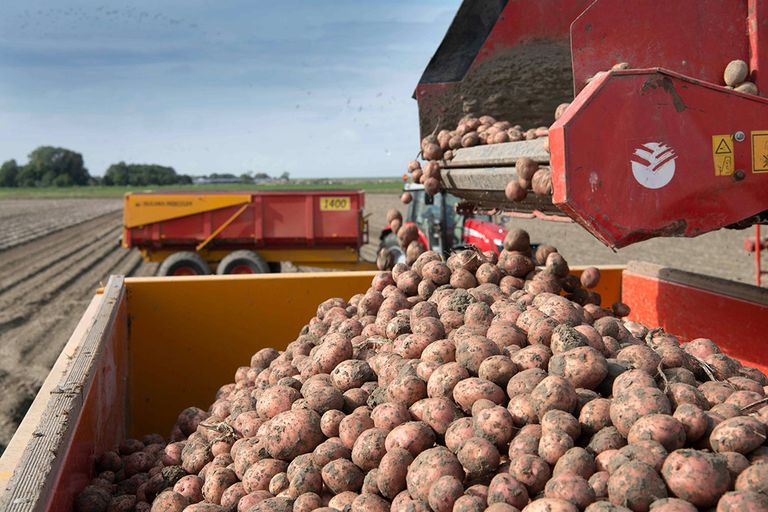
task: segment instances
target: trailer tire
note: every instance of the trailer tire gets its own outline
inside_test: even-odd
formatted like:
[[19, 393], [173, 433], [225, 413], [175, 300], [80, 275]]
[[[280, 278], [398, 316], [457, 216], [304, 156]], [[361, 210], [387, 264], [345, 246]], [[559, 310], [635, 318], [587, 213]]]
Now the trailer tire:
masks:
[[255, 274], [270, 273], [270, 266], [263, 258], [253, 251], [245, 250], [237, 250], [227, 255], [222, 259], [217, 268], [217, 274], [221, 275], [225, 274], [242, 273], [251, 273]]
[[197, 253], [190, 251], [180, 251], [172, 254], [163, 260], [158, 271], [158, 275], [163, 276], [188, 275], [207, 275], [211, 273], [209, 266], [203, 258]]

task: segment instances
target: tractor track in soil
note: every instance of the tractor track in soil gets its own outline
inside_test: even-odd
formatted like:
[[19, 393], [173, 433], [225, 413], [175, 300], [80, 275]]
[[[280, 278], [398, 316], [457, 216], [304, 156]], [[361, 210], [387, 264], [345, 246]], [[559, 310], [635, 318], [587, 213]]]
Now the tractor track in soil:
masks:
[[0, 252], [0, 385], [7, 391], [0, 396], [0, 451], [4, 449], [34, 398], [36, 393], [75, 327], [97, 288], [112, 274], [131, 276], [152, 276], [156, 271], [158, 265], [144, 263], [139, 253], [121, 248], [118, 243], [120, 232], [120, 212], [114, 212], [91, 219], [20, 244]]

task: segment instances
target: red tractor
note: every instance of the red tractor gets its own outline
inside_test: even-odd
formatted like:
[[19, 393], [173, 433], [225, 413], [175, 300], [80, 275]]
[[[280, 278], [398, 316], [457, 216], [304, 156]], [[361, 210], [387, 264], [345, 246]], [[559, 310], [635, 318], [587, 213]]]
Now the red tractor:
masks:
[[[419, 232], [419, 240], [427, 249], [447, 255], [454, 250], [469, 247], [473, 247], [483, 251], [492, 251], [498, 254], [503, 248], [502, 243], [507, 233], [506, 229], [493, 222], [491, 215], [465, 214], [457, 212], [457, 206], [461, 200], [456, 196], [443, 192], [431, 196], [425, 192], [423, 185], [410, 183], [406, 183], [403, 189], [411, 194], [412, 198], [403, 220], [404, 223], [411, 222], [417, 225]], [[398, 245], [396, 234], [388, 226], [382, 231], [380, 247], [389, 249], [395, 262], [405, 262], [404, 250]]]

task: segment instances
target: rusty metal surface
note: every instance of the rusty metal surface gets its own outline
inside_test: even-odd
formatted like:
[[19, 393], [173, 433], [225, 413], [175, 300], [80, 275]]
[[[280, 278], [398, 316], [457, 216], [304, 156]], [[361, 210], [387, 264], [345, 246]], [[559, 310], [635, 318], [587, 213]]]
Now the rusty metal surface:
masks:
[[445, 168], [487, 167], [506, 166], [513, 166], [518, 158], [527, 157], [541, 164], [549, 164], [550, 157], [545, 148], [548, 138], [543, 137], [538, 139], [487, 145], [482, 145], [455, 150], [453, 159], [444, 163]]

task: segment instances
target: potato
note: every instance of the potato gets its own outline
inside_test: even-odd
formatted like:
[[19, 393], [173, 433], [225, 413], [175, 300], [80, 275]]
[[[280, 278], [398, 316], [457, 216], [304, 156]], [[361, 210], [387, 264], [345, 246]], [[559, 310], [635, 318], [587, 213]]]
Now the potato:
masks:
[[557, 429], [554, 429], [543, 432], [539, 442], [538, 455], [549, 464], [553, 465], [570, 449], [574, 446], [574, 441], [569, 435], [562, 431]]
[[755, 512], [768, 510], [768, 497], [764, 494], [747, 491], [733, 491], [724, 494], [717, 503], [717, 512]]
[[368, 413], [358, 412], [346, 416], [340, 423], [339, 428], [339, 437], [344, 446], [351, 450], [356, 440], [362, 432], [363, 432], [375, 426], [372, 419]]
[[590, 389], [595, 389], [609, 373], [605, 357], [598, 351], [591, 347], [577, 347], [553, 356], [550, 360], [548, 367], [550, 375], [558, 375], [563, 377], [571, 383], [574, 387]]
[[630, 388], [625, 392], [615, 397], [612, 402], [610, 408], [610, 414], [613, 425], [624, 435], [628, 435], [630, 429], [637, 420], [644, 416], [652, 414], [671, 414], [671, 407], [669, 401], [662, 391], [657, 388], [635, 386]]
[[509, 475], [510, 474], [527, 488], [529, 495], [534, 496], [543, 490], [547, 481], [550, 479], [551, 473], [549, 465], [542, 459], [536, 455], [526, 454], [522, 454], [510, 459]]
[[464, 472], [457, 456], [445, 447], [438, 446], [424, 451], [417, 455], [414, 460], [408, 468], [406, 479], [408, 493], [417, 500], [427, 501], [431, 485], [443, 476], [450, 476], [463, 480]]
[[677, 497], [690, 502], [698, 507], [710, 507], [716, 504], [720, 496], [726, 492], [730, 485], [730, 476], [724, 457], [718, 455], [690, 449], [681, 449], [671, 453], [664, 462], [662, 469], [662, 475], [671, 493]]
[[361, 433], [354, 443], [351, 454], [352, 461], [360, 468], [364, 471], [367, 471], [378, 467], [379, 463], [386, 452], [385, 446], [385, 441], [389, 431], [384, 429], [376, 428], [371, 428]]
[[586, 267], [582, 272], [579, 279], [581, 284], [584, 288], [594, 288], [598, 283], [600, 279], [600, 271], [595, 267]]
[[608, 495], [611, 502], [616, 505], [623, 505], [636, 512], [648, 510], [652, 502], [667, 497], [667, 489], [658, 474], [651, 466], [639, 461], [631, 461], [624, 464], [611, 474], [608, 483]]
[[593, 434], [603, 428], [611, 425], [610, 412], [611, 399], [598, 398], [585, 404], [582, 408], [578, 417], [580, 430], [588, 434]]
[[397, 448], [405, 449], [415, 457], [425, 450], [433, 445], [435, 441], [435, 433], [426, 423], [419, 421], [410, 421], [396, 427], [387, 435], [385, 442], [385, 447], [387, 451]]
[[527, 187], [526, 182], [522, 182], [517, 180], [512, 180], [507, 183], [504, 191], [506, 199], [511, 202], [517, 202], [521, 201], [525, 199], [527, 195]]
[[321, 422], [320, 424], [322, 433], [327, 437], [337, 437], [339, 434], [339, 425], [346, 415], [341, 411], [334, 409], [332, 409], [325, 412], [321, 417]]
[[629, 461], [638, 461], [646, 463], [659, 473], [661, 469], [664, 461], [668, 454], [665, 448], [659, 443], [655, 441], [641, 441], [625, 446], [618, 450], [616, 456], [608, 461], [609, 473], [618, 468], [617, 466]]
[[553, 469], [553, 475], [556, 476], [563, 474], [570, 474], [579, 476], [585, 479], [589, 479], [595, 472], [595, 461], [594, 456], [581, 447], [574, 447], [567, 450], [556, 462]]
[[[458, 409], [453, 401], [446, 397], [438, 397], [436, 398], [430, 398], [422, 400], [413, 405], [411, 415], [417, 419], [426, 423], [439, 435], [443, 435], [451, 423], [462, 416], [461, 411]], [[418, 404], [422, 404], [421, 414], [417, 414], [413, 409]]]
[[541, 381], [534, 389], [531, 393], [531, 397], [535, 404], [537, 413], [540, 419], [550, 410], [561, 410], [567, 412], [571, 412], [576, 408], [577, 399], [575, 389], [571, 383], [561, 377], [550, 375]]
[[325, 465], [321, 471], [323, 483], [334, 493], [337, 494], [347, 491], [358, 491], [362, 485], [363, 481], [364, 475], [360, 468], [347, 459], [340, 458], [332, 461]]
[[389, 384], [387, 391], [388, 400], [402, 403], [409, 407], [423, 398], [427, 397], [427, 384], [416, 375], [408, 375], [402, 374]]
[[500, 463], [500, 455], [498, 449], [489, 441], [483, 438], [477, 437], [471, 437], [462, 443], [457, 453], [458, 460], [466, 471], [469, 478], [475, 478], [484, 476], [490, 474], [496, 470]]
[[766, 425], [753, 418], [745, 416], [739, 416], [726, 420], [714, 427], [710, 436], [710, 443], [714, 451], [719, 452], [735, 452], [747, 454], [754, 450], [764, 443], [766, 439]]
[[[464, 337], [455, 341], [456, 349], [455, 355], [457, 363], [466, 368], [470, 375], [474, 376], [478, 375], [480, 365], [489, 357], [499, 355], [500, 353], [498, 346], [490, 340], [482, 336], [475, 335]], [[469, 313], [469, 307], [466, 312]]]
[[729, 62], [724, 71], [724, 81], [727, 86], [735, 87], [742, 83], [746, 80], [749, 70], [746, 62], [742, 60], [734, 60]]
[[520, 370], [535, 368], [546, 369], [552, 354], [551, 350], [546, 345], [530, 345], [519, 350], [512, 354], [511, 359]]
[[456, 402], [465, 412], [469, 412], [474, 402], [482, 398], [488, 399], [497, 404], [501, 404], [505, 398], [504, 391], [497, 385], [492, 382], [479, 378], [470, 377], [457, 383], [453, 389], [453, 397]]
[[515, 432], [515, 429], [512, 417], [508, 410], [500, 406], [493, 406], [473, 414], [473, 431], [476, 436], [481, 437], [491, 442], [500, 449], [504, 448], [512, 438]]
[[768, 461], [759, 461], [754, 463], [744, 470], [736, 479], [735, 486], [735, 491], [745, 491], [758, 492], [764, 494], [768, 494]]
[[686, 439], [684, 428], [680, 421], [669, 415], [665, 414], [653, 414], [642, 417], [633, 424], [629, 431], [627, 439], [629, 443], [635, 443], [646, 440], [658, 441], [666, 450], [670, 452], [683, 447]]
[[323, 441], [324, 437], [320, 427], [320, 415], [313, 411], [306, 410], [292, 410], [281, 413], [272, 418], [270, 426], [267, 432], [265, 441], [267, 450], [274, 459], [290, 460], [301, 454], [311, 452]]
[[315, 493], [309, 492], [299, 495], [294, 502], [293, 507], [293, 512], [310, 512], [321, 507], [322, 503], [320, 496]]
[[588, 444], [587, 449], [595, 454], [599, 454], [606, 450], [619, 449], [626, 445], [626, 440], [616, 428], [612, 426], [608, 426], [603, 428], [593, 435]]
[[452, 512], [455, 502], [464, 494], [464, 488], [461, 479], [451, 475], [448, 475], [439, 477], [431, 486], [428, 495], [428, 502], [430, 507], [436, 512]]
[[350, 448], [346, 447], [340, 439], [335, 437], [327, 440], [316, 447], [312, 454], [312, 460], [317, 467], [321, 468], [331, 461], [340, 458], [351, 458], [351, 452]]
[[582, 510], [596, 499], [594, 491], [587, 480], [577, 475], [569, 474], [563, 474], [554, 476], [547, 482], [544, 493], [546, 498], [561, 499], [574, 504]]
[[579, 509], [573, 504], [565, 500], [554, 498], [543, 497], [531, 501], [521, 512], [578, 512]]
[[382, 457], [378, 470], [376, 480], [377, 485], [380, 492], [384, 497], [392, 499], [399, 493], [406, 488], [406, 475], [408, 466], [412, 463], [413, 457], [408, 451], [400, 448], [393, 448]]
[[512, 506], [519, 510], [525, 507], [530, 499], [526, 487], [511, 475], [501, 473], [492, 478], [488, 487], [487, 503], [492, 506], [493, 504], [504, 503]]
[[285, 472], [288, 468], [288, 464], [281, 460], [265, 458], [257, 461], [252, 465], [248, 469], [243, 476], [242, 481], [245, 492], [252, 493], [259, 490], [268, 490], [269, 484], [272, 478], [279, 473]]
[[400, 425], [410, 420], [410, 414], [407, 407], [403, 404], [387, 402], [379, 405], [374, 408], [370, 416], [375, 427], [380, 429], [391, 430]]
[[498, 267], [509, 275], [515, 277], [522, 278], [535, 269], [532, 259], [528, 255], [531, 249], [528, 249], [528, 252], [524, 253], [505, 250], [502, 251], [499, 256]]
[[205, 500], [215, 504], [221, 504], [221, 499], [223, 494], [226, 489], [238, 481], [237, 476], [233, 470], [226, 467], [218, 467], [206, 475], [205, 481], [202, 487], [202, 493]]
[[351, 507], [351, 512], [365, 512], [369, 511], [374, 512], [389, 512], [390, 508], [390, 503], [383, 498], [375, 494], [360, 494], [353, 500]]

